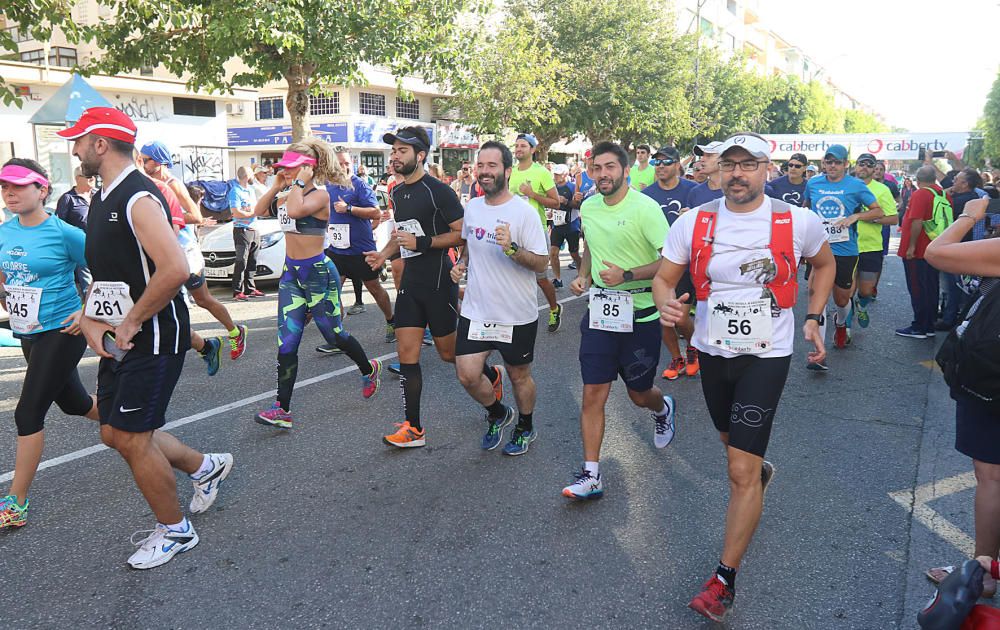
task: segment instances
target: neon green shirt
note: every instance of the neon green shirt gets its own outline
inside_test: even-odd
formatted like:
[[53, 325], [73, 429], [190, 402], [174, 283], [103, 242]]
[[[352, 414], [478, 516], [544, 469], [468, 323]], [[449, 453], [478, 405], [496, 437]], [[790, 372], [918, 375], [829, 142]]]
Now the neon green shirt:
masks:
[[[857, 224], [859, 253], [882, 251], [883, 247], [882, 231], [883, 225], [870, 223], [865, 221], [859, 221]], [[898, 214], [896, 204], [889, 188], [883, 183], [872, 180], [866, 185], [875, 196], [878, 204], [887, 216], [894, 216]]]
[[[527, 181], [531, 183], [532, 190], [538, 194], [545, 196], [548, 190], [556, 188], [553, 175], [541, 164], [534, 162], [527, 170], [520, 170], [517, 164], [514, 165], [508, 185], [509, 190], [512, 194], [523, 197], [519, 191], [521, 184]], [[543, 227], [548, 223], [545, 214], [545, 207], [533, 199], [526, 199], [539, 214]]]
[[630, 169], [629, 174], [631, 187], [640, 191], [646, 187], [653, 184], [655, 180], [655, 167], [648, 165], [646, 169], [640, 171], [640, 166], [637, 161]]
[[[585, 200], [581, 208], [582, 225], [591, 259], [593, 286], [622, 290], [645, 288], [651, 287], [652, 279], [631, 281], [614, 287], [606, 287], [598, 274], [607, 268], [605, 260], [626, 270], [634, 269], [657, 261], [669, 228], [667, 221], [658, 203], [650, 197], [631, 188], [624, 199], [614, 206], [606, 206], [603, 195], [597, 194]], [[634, 309], [638, 311], [654, 305], [652, 292], [633, 294]], [[659, 317], [656, 311], [649, 315], [635, 320], [641, 322], [653, 321]]]

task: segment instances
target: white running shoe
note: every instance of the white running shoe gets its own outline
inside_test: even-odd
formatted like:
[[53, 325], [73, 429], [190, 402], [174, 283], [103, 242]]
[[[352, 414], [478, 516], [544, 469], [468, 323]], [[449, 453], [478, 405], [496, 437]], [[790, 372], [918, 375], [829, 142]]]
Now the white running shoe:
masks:
[[591, 475], [585, 468], [579, 473], [575, 473], [575, 482], [566, 487], [562, 491], [562, 495], [568, 498], [578, 500], [589, 500], [598, 499], [603, 496], [602, 478], [599, 473], [596, 477]]
[[220, 484], [229, 476], [234, 464], [234, 459], [232, 455], [227, 453], [221, 454], [208, 454], [213, 464], [213, 468], [198, 479], [193, 479], [194, 493], [189, 507], [191, 514], [197, 514], [207, 511], [216, 500]]
[[[154, 530], [141, 530], [133, 534], [131, 542], [139, 548], [127, 561], [131, 568], [141, 570], [154, 568], [168, 562], [176, 555], [190, 550], [199, 543], [199, 538], [192, 524], [188, 521], [187, 531], [181, 532], [171, 530], [159, 523]], [[150, 534], [137, 543], [133, 538], [138, 534], [146, 534]]]
[[675, 402], [671, 396], [665, 395], [663, 399], [665, 406], [666, 414], [661, 417], [651, 412], [651, 416], [655, 424], [654, 441], [655, 448], [662, 449], [669, 445], [673, 440], [675, 433], [674, 419], [675, 415]]

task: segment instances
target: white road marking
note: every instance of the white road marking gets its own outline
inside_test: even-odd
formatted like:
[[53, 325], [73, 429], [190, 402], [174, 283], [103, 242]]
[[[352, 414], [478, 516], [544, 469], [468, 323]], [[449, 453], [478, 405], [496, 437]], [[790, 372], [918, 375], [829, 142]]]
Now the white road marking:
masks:
[[975, 473], [971, 471], [966, 473], [940, 480], [931, 481], [912, 489], [890, 492], [889, 496], [912, 514], [916, 520], [959, 550], [967, 557], [973, 557], [976, 542], [971, 537], [926, 504], [934, 500], [976, 487]]

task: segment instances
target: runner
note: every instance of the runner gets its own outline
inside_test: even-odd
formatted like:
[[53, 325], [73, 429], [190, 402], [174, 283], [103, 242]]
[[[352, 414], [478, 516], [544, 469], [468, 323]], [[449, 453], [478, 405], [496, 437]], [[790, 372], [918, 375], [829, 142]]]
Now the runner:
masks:
[[257, 414], [255, 422], [283, 429], [292, 428], [290, 404], [298, 369], [298, 350], [307, 320], [311, 316], [326, 341], [342, 350], [357, 366], [361, 374], [362, 397], [369, 400], [379, 390], [382, 366], [378, 359], [370, 360], [359, 342], [343, 329], [341, 315], [340, 278], [335, 265], [323, 254], [331, 206], [329, 192], [321, 185], [327, 182], [342, 186], [350, 186], [350, 180], [334, 157], [328, 145], [318, 138], [308, 137], [289, 146], [277, 164], [282, 170], [267, 193], [257, 201], [255, 211], [258, 216], [275, 214], [285, 235], [286, 257], [279, 285], [278, 324], [277, 399], [270, 408]]
[[[341, 169], [350, 176], [350, 186], [342, 186], [329, 183], [325, 186], [332, 203], [327, 234], [329, 246], [326, 250], [327, 256], [333, 261], [342, 277], [350, 277], [356, 287], [361, 281], [374, 298], [385, 319], [385, 343], [395, 342], [395, 332], [392, 305], [388, 294], [381, 285], [379, 278], [379, 270], [373, 270], [365, 261], [364, 252], [374, 250], [375, 244], [372, 228], [372, 220], [380, 219], [381, 213], [375, 193], [361, 178], [352, 174], [351, 154], [345, 149], [336, 149], [335, 156]], [[315, 348], [319, 353], [334, 353], [340, 349], [331, 344], [326, 344]]]
[[[875, 178], [878, 162], [873, 154], [865, 153], [858, 156], [855, 170], [857, 177], [863, 181], [875, 197], [878, 204], [884, 213], [883, 217], [857, 222], [859, 258], [856, 276], [857, 293], [852, 302], [852, 310], [857, 316], [859, 325], [863, 328], [867, 328], [870, 322], [868, 306], [874, 297], [877, 284], [883, 268], [883, 228], [898, 223], [897, 208], [890, 188]], [[847, 339], [850, 344], [850, 326], [853, 318], [849, 314]]]
[[774, 467], [763, 459], [768, 443], [774, 414], [787, 377], [794, 336], [793, 308], [797, 295], [796, 262], [803, 256], [814, 265], [813, 286], [804, 332], [806, 341], [816, 348], [808, 354], [810, 362], [822, 360], [825, 352], [817, 323], [833, 282], [835, 264], [819, 220], [810, 212], [764, 195], [766, 167], [770, 160], [770, 143], [755, 134], [736, 134], [719, 147], [724, 199], [710, 202], [681, 217], [672, 227], [664, 245], [664, 261], [652, 285], [664, 326], [674, 326], [687, 315], [686, 295], [677, 296], [676, 287], [689, 266], [697, 297], [695, 342], [701, 351], [702, 384], [706, 405], [727, 452], [730, 492], [723, 551], [717, 570], [688, 606], [715, 621], [722, 621], [732, 605], [737, 571], [759, 521], [763, 506], [763, 495], [774, 474]]
[[[835, 328], [834, 347], [844, 349], [848, 342], [847, 324], [854, 287], [854, 279], [858, 261], [858, 234], [856, 222], [880, 219], [884, 214], [874, 195], [861, 180], [847, 174], [848, 152], [844, 146], [837, 144], [829, 146], [823, 160], [824, 174], [809, 179], [806, 188], [806, 204], [823, 219], [829, 242], [837, 264], [833, 294], [836, 310], [834, 320]], [[809, 362], [806, 368], [825, 372], [828, 368], [824, 362]], [[825, 318], [819, 329], [825, 338]], [[807, 268], [807, 277], [812, 272]]]
[[[682, 212], [723, 196], [721, 185], [721, 174], [718, 168], [719, 150], [723, 143], [718, 141], [714, 141], [704, 145], [695, 145], [694, 154], [702, 158], [695, 164], [700, 166], [696, 171], [695, 181], [701, 181], [689, 193]], [[700, 176], [704, 180], [699, 180]]]
[[482, 439], [482, 449], [493, 450], [502, 442], [504, 428], [514, 420], [514, 410], [497, 397], [492, 381], [485, 374], [489, 355], [495, 350], [501, 354], [512, 385], [518, 412], [518, 421], [504, 449], [505, 455], [523, 455], [537, 435], [533, 427], [533, 415], [536, 399], [536, 386], [531, 374], [538, 320], [536, 272], [548, 263], [544, 233], [538, 226], [536, 210], [509, 191], [506, 183], [514, 164], [510, 149], [499, 142], [486, 142], [480, 148], [476, 162], [477, 179], [487, 196], [470, 200], [466, 208], [463, 226], [463, 258], [451, 269], [451, 279], [457, 283], [468, 271], [469, 275], [459, 321], [455, 352], [458, 378], [468, 393], [486, 409], [487, 430]]
[[643, 191], [647, 187], [653, 184], [655, 180], [655, 167], [650, 164], [650, 157], [651, 147], [646, 144], [641, 144], [636, 147], [636, 158], [635, 163], [630, 170], [629, 181], [631, 187], [639, 191]]
[[127, 561], [133, 569], [150, 569], [170, 561], [176, 554], [188, 551], [200, 542], [197, 532], [180, 510], [172, 467], [189, 474], [195, 489], [189, 508], [192, 513], [204, 512], [214, 503], [220, 485], [232, 471], [234, 460], [231, 454], [200, 454], [161, 429], [170, 399], [179, 378], [190, 339], [188, 311], [179, 290], [190, 274], [185, 258], [170, 227], [166, 202], [155, 186], [134, 167], [133, 157], [136, 128], [130, 117], [116, 109], [99, 107], [86, 110], [75, 125], [56, 134], [73, 142], [72, 152], [80, 161], [84, 176], [100, 175], [103, 187], [93, 198], [89, 212], [85, 256], [94, 279], [79, 324], [90, 348], [101, 357], [98, 374], [97, 397], [103, 443], [119, 452], [129, 465], [136, 483], [157, 519], [154, 529], [138, 533], [149, 534], [136, 544], [139, 548]]
[[564, 163], [554, 166], [553, 174], [560, 204], [558, 209], [552, 210], [552, 227], [550, 233], [550, 241], [549, 256], [554, 278], [552, 282], [555, 288], [562, 288], [560, 255], [560, 250], [565, 242], [574, 264], [578, 266], [580, 261], [579, 249], [580, 235], [579, 205], [574, 205], [575, 184], [568, 179], [568, 168]]
[[587, 238], [579, 274], [570, 287], [576, 296], [589, 292], [590, 306], [580, 325], [581, 335], [579, 357], [583, 384], [583, 398], [580, 421], [584, 455], [583, 469], [561, 493], [569, 499], [597, 499], [603, 495], [603, 480], [598, 467], [605, 426], [605, 408], [612, 384], [620, 375], [633, 403], [650, 411], [654, 426], [654, 443], [657, 448], [665, 448], [673, 440], [675, 406], [672, 398], [664, 395], [654, 384], [660, 352], [660, 329], [651, 291], [651, 281], [660, 264], [659, 251], [669, 226], [657, 203], [627, 185], [628, 155], [620, 145], [603, 141], [593, 148], [594, 176], [600, 195], [587, 200], [581, 210], [584, 231]]
[[5, 305], [14, 337], [19, 339], [27, 366], [14, 414], [17, 436], [14, 477], [7, 495], [0, 498], [0, 527], [23, 527], [27, 522], [30, 487], [41, 460], [44, 443], [44, 420], [53, 402], [67, 415], [76, 415], [98, 420], [96, 401], [82, 384], [76, 367], [86, 349], [86, 341], [80, 334], [81, 305], [75, 284], [75, 271], [86, 264], [84, 253], [85, 232], [46, 212], [44, 206], [51, 189], [46, 171], [34, 160], [13, 158], [4, 164], [0, 174], [3, 203], [15, 217], [0, 226], [0, 276], [6, 296]]
[[[680, 177], [682, 165], [678, 150], [671, 146], [664, 146], [657, 151], [650, 162], [655, 167], [656, 179], [655, 184], [644, 188], [643, 193], [655, 200], [659, 205], [669, 225], [673, 224], [680, 215], [690, 191], [698, 185]], [[677, 327], [688, 341], [686, 354], [681, 354], [677, 330], [673, 327], [662, 327], [663, 343], [671, 354], [671, 362], [661, 375], [664, 379], [675, 380], [683, 373], [690, 377], [696, 376], [699, 370], [698, 351], [690, 342], [693, 334], [693, 323], [690, 318], [686, 318]], [[692, 294], [689, 303], [694, 306], [693, 291], [689, 274], [685, 274], [681, 281], [680, 292]]]
[[[533, 134], [522, 133], [517, 136], [514, 146], [514, 156], [518, 162], [512, 173], [509, 183], [510, 191], [526, 200], [538, 213], [543, 229], [547, 228], [549, 210], [559, 208], [560, 204], [553, 175], [542, 165], [534, 161], [535, 152], [538, 142]], [[536, 274], [538, 283], [549, 305], [548, 332], [555, 333], [561, 325], [562, 306], [557, 303], [555, 289], [544, 270]]]
[[792, 205], [805, 207], [805, 188], [807, 179], [806, 172], [808, 161], [805, 155], [801, 153], [794, 153], [783, 166], [787, 173], [769, 182], [766, 186], [765, 192], [770, 197], [781, 200]]
[[[426, 442], [426, 432], [422, 425], [420, 407], [422, 388], [422, 373], [419, 361], [425, 327], [429, 327], [439, 356], [448, 363], [455, 363], [458, 287], [450, 275], [452, 264], [447, 251], [461, 244], [463, 208], [450, 187], [427, 174], [423, 168], [430, 149], [430, 141], [424, 127], [405, 127], [383, 136], [383, 142], [392, 145], [391, 162], [394, 171], [404, 177], [404, 181], [393, 188], [392, 199], [396, 228], [390, 241], [381, 251], [365, 252], [366, 260], [372, 269], [378, 269], [390, 258], [398, 253], [405, 259], [396, 305], [396, 337], [400, 366], [400, 381], [404, 410], [404, 421], [394, 433], [383, 436], [386, 443], [400, 448], [423, 447]], [[502, 398], [502, 374], [488, 365], [483, 372], [499, 391], [498, 399]]]

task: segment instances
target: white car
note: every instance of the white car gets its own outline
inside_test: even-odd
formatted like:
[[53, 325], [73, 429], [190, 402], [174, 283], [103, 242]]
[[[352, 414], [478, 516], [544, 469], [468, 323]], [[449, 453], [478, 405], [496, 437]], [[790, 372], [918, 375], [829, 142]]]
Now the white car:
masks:
[[[233, 238], [233, 224], [230, 222], [217, 227], [201, 237], [201, 248], [205, 261], [205, 275], [207, 281], [231, 283], [235, 259], [235, 248]], [[255, 280], [278, 280], [281, 275], [285, 257], [285, 240], [276, 218], [258, 218], [253, 225], [260, 235], [261, 243], [256, 256], [256, 271]]]

